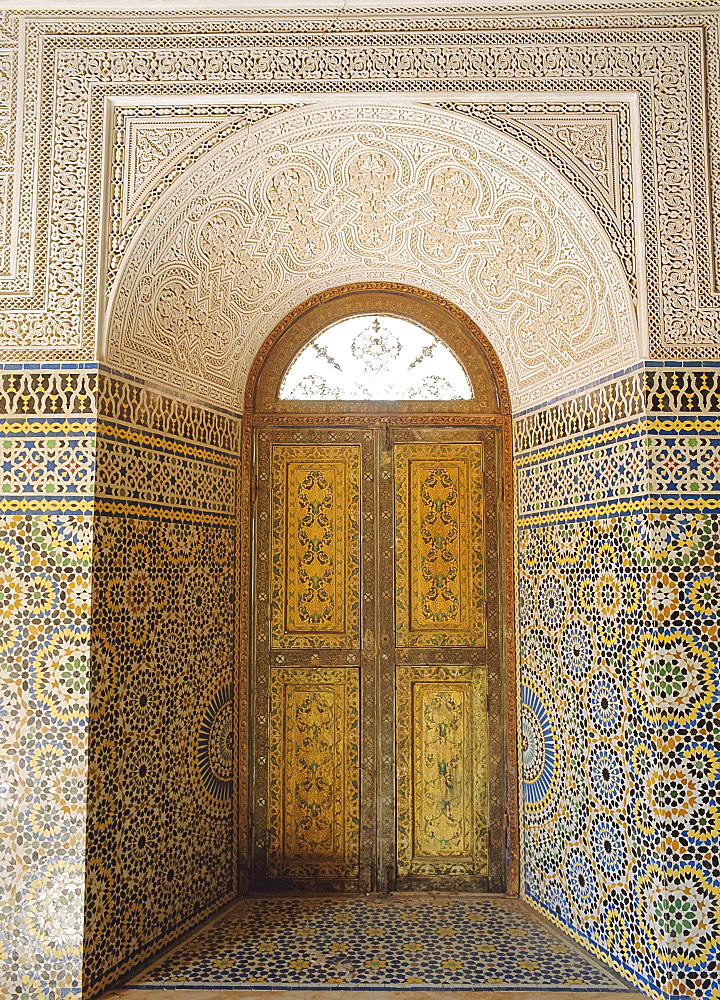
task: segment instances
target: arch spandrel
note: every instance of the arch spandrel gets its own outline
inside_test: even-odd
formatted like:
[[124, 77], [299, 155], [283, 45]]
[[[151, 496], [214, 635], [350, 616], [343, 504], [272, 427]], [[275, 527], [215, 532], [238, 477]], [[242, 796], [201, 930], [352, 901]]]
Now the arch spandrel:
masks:
[[111, 299], [104, 354], [107, 362], [223, 405], [239, 407], [251, 361], [266, 336], [287, 313], [314, 293], [359, 281], [397, 282], [420, 287], [454, 301], [486, 332], [505, 369], [514, 408], [543, 400], [606, 372], [629, 366], [640, 357], [636, 322], [626, 278], [602, 228], [578, 193], [537, 154], [475, 119], [418, 105], [317, 104], [273, 117], [242, 138], [233, 137], [200, 160], [175, 183], [149, 215], [126, 258]]

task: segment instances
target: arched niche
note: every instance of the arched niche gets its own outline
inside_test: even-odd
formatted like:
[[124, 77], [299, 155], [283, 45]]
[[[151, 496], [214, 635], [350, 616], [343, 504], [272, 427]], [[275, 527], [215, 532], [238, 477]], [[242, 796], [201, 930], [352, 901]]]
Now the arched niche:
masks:
[[360, 281], [400, 282], [427, 289], [454, 302], [485, 331], [503, 365], [515, 410], [634, 364], [641, 356], [634, 306], [623, 270], [601, 225], [579, 193], [545, 160], [520, 142], [471, 117], [416, 103], [361, 103], [314, 102], [274, 116], [218, 144], [178, 177], [153, 207], [133, 239], [114, 284], [99, 347], [100, 357], [111, 365], [175, 387], [200, 399], [237, 409], [254, 356], [267, 335], [298, 303], [326, 289]]

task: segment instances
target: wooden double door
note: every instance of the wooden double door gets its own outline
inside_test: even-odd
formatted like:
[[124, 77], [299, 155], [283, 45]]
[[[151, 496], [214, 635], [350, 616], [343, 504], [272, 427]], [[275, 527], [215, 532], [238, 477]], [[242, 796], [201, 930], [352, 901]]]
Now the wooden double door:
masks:
[[253, 684], [251, 878], [253, 888], [364, 891], [423, 888], [503, 891], [505, 831], [500, 614], [500, 573], [499, 434], [496, 427], [394, 426], [391, 418], [360, 426], [258, 427], [255, 433]]

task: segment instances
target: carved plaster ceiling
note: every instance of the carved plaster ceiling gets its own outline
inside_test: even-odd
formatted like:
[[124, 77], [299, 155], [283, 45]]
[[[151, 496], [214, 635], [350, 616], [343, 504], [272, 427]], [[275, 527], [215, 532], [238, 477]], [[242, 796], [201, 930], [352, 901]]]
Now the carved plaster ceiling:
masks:
[[[241, 400], [247, 371], [263, 339], [286, 313], [310, 294], [352, 281], [403, 281], [445, 295], [466, 311], [489, 336], [504, 366], [516, 406], [554, 395], [571, 382], [581, 384], [599, 373], [629, 364], [640, 356], [633, 305], [626, 276], [605, 232], [582, 198], [547, 162], [518, 142], [470, 117], [412, 104], [317, 104], [278, 114], [217, 145], [168, 188], [137, 231], [118, 274], [107, 331], [107, 362], [173, 384], [203, 398], [233, 406]], [[168, 154], [159, 138], [154, 139], [157, 160]]]

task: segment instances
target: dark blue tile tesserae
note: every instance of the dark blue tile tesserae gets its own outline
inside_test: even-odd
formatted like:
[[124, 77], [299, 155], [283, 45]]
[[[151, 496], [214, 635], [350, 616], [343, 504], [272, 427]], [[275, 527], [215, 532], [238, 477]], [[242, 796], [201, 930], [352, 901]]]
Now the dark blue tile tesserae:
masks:
[[368, 989], [535, 989], [621, 991], [628, 989], [612, 972], [605, 970], [570, 941], [566, 941], [518, 901], [489, 898], [463, 898], [417, 899], [402, 897], [374, 900], [362, 898], [299, 898], [278, 896], [248, 898], [132, 982], [137, 987], [203, 986], [207, 987], [284, 989], [326, 987]]

